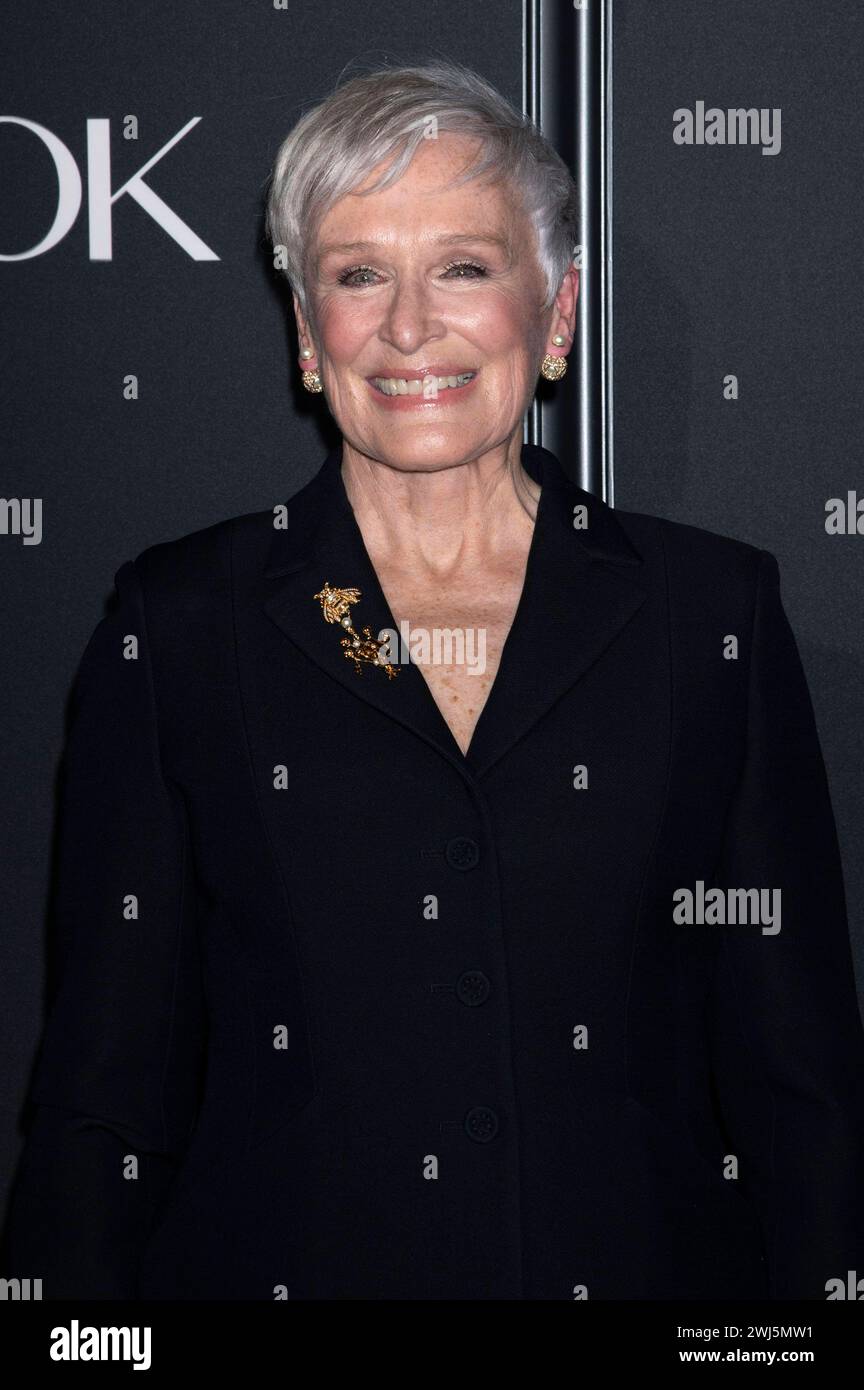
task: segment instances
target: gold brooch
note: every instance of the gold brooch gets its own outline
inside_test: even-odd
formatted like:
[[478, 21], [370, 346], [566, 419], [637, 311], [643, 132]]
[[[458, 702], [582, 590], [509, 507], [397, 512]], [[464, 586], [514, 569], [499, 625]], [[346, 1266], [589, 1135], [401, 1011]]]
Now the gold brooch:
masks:
[[361, 595], [360, 590], [354, 588], [336, 589], [325, 582], [324, 587], [312, 597], [320, 601], [323, 615], [327, 623], [339, 623], [350, 635], [342, 637], [341, 642], [346, 657], [354, 662], [356, 674], [362, 674], [362, 662], [374, 664], [385, 670], [389, 680], [399, 674], [392, 664], [381, 661], [380, 651], [385, 639], [373, 639], [369, 626], [364, 626], [362, 636], [355, 631], [350, 617], [350, 606], [358, 601]]

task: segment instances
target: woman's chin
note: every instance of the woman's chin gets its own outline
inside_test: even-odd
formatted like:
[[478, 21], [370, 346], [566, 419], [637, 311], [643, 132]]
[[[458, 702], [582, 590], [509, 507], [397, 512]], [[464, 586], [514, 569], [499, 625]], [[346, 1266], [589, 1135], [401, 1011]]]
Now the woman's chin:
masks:
[[399, 429], [380, 439], [377, 447], [369, 451], [372, 456], [393, 467], [404, 467], [412, 470], [423, 469], [430, 471], [462, 464], [467, 460], [478, 457], [488, 449], [488, 436], [478, 433], [475, 442], [462, 428], [448, 427], [439, 422], [435, 427]]

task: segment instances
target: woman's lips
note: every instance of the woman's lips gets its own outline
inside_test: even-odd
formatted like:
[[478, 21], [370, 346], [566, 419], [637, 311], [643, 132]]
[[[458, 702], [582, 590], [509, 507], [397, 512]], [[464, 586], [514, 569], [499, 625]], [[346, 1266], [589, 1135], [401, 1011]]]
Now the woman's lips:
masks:
[[415, 409], [435, 406], [463, 399], [470, 391], [477, 379], [478, 370], [466, 368], [462, 370], [437, 372], [407, 373], [402, 376], [387, 377], [377, 376], [366, 378], [374, 399], [383, 407], [391, 409]]

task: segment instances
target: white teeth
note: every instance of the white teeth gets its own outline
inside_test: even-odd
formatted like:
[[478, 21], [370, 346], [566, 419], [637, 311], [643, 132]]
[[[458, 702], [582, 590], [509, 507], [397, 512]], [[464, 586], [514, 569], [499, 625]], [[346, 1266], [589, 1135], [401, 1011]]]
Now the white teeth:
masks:
[[[377, 389], [390, 396], [403, 395], [417, 395], [424, 394], [424, 390], [430, 378], [409, 380], [400, 378], [373, 378], [373, 382]], [[476, 373], [472, 372], [467, 372], [460, 375], [431, 378], [435, 384], [435, 392], [463, 386], [473, 379]]]

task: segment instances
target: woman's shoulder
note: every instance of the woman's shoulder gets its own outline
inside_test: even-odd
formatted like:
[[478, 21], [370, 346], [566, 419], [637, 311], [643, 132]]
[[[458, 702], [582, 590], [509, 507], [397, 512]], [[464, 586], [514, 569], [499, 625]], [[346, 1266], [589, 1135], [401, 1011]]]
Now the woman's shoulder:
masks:
[[632, 545], [646, 563], [632, 574], [637, 583], [654, 588], [668, 608], [673, 623], [702, 625], [709, 614], [729, 625], [750, 623], [761, 593], [772, 596], [772, 602], [779, 603], [781, 596], [781, 574], [774, 552], [740, 538], [667, 517], [615, 508], [612, 514]]
[[686, 585], [740, 584], [749, 589], [766, 569], [771, 575], [777, 572], [777, 560], [773, 553], [755, 544], [734, 536], [666, 517], [631, 511], [615, 507], [614, 516], [635, 549], [644, 555], [651, 554], [662, 561], [670, 578]]
[[115, 579], [131, 567], [135, 570], [138, 581], [147, 590], [179, 598], [183, 595], [203, 600], [216, 598], [225, 586], [225, 593], [244, 571], [254, 567], [266, 554], [276, 525], [279, 507], [251, 512], [224, 519], [173, 538], [151, 544], [122, 564]]

